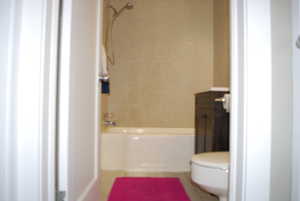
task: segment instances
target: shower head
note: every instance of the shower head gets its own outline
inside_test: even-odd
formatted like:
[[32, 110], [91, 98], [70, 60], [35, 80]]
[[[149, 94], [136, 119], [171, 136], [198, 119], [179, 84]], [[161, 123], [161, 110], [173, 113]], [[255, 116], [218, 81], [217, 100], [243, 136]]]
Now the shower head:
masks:
[[134, 5], [130, 2], [128, 2], [128, 3], [124, 5], [121, 9], [117, 10], [114, 6], [110, 5], [108, 7], [112, 9], [114, 13], [113, 16], [115, 19], [119, 17], [124, 10], [130, 10], [134, 8]]
[[126, 9], [130, 9], [134, 8], [134, 5], [130, 2], [128, 2], [125, 6]]

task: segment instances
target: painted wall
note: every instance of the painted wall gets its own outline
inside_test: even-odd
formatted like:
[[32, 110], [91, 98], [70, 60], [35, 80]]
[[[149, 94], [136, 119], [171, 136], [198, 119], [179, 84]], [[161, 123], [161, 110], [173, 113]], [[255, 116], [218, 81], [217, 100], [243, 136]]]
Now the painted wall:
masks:
[[229, 46], [230, 40], [230, 30], [229, 32], [230, 27], [229, 22], [230, 24], [229, 15], [230, 15], [229, 0], [214, 0], [214, 8], [213, 12], [214, 18], [214, 86], [229, 86], [230, 74], [230, 44]]
[[271, 8], [272, 20], [272, 89], [272, 132], [271, 155], [271, 185], [270, 200], [274, 201], [291, 200], [291, 149], [292, 145], [291, 141], [292, 137], [292, 117], [293, 113], [292, 92], [292, 50], [291, 46], [292, 42], [292, 20], [291, 15], [292, 11], [291, 0], [272, 0]]
[[[214, 39], [223, 40], [226, 32], [224, 26], [219, 29], [220, 34], [214, 34], [214, 27], [218, 24], [214, 23], [214, 1], [208, 0], [193, 0], [189, 1], [179, 0], [168, 0], [164, 1], [156, 0], [150, 1], [142, 0], [135, 3], [134, 9], [124, 11], [115, 23], [113, 35], [113, 47], [117, 63], [111, 67], [111, 95], [104, 98], [103, 111], [111, 111], [119, 126], [128, 127], [180, 127], [185, 128], [194, 127], [194, 94], [208, 89], [214, 85], [223, 86], [228, 83], [228, 72], [220, 68], [222, 63], [227, 64], [225, 53], [221, 55], [221, 51], [225, 50], [226, 42], [217, 50], [222, 60], [218, 60], [217, 74], [226, 74], [219, 83], [214, 77], [214, 52], [216, 48], [214, 44]], [[119, 9], [127, 2], [112, 0], [112, 4]], [[217, 9], [224, 10], [224, 3]]]

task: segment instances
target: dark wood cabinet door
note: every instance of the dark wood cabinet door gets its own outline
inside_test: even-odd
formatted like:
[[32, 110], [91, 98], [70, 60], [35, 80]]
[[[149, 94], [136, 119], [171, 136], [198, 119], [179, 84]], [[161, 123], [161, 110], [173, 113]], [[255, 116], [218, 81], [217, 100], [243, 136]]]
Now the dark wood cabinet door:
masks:
[[213, 145], [213, 138], [212, 134], [213, 130], [212, 130], [214, 122], [214, 119], [213, 112], [211, 109], [207, 108], [202, 108], [198, 110], [197, 109], [196, 116], [196, 130], [195, 128], [196, 134], [195, 145], [196, 149], [196, 153], [207, 152], [207, 151], [212, 149]]
[[230, 139], [229, 132], [229, 113], [227, 112], [222, 108], [216, 107], [214, 112], [215, 118], [214, 135], [214, 140], [213, 151], [229, 151], [229, 137]]
[[195, 113], [195, 153], [209, 152], [216, 151], [229, 151], [229, 114], [223, 108], [222, 103], [218, 102], [215, 102], [215, 98], [223, 97], [224, 92], [205, 92], [203, 93], [196, 94]]

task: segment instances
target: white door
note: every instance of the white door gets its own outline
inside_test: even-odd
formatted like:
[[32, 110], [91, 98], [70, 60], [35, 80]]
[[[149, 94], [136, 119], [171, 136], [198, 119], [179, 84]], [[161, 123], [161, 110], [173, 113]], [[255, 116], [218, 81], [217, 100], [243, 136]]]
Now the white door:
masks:
[[95, 201], [99, 199], [99, 150], [98, 115], [98, 104], [99, 86], [97, 79], [99, 65], [99, 47], [101, 35], [100, 29], [101, 17], [101, 0], [63, 0], [62, 13], [60, 59], [59, 99], [58, 152], [58, 190], [66, 193], [65, 201]]

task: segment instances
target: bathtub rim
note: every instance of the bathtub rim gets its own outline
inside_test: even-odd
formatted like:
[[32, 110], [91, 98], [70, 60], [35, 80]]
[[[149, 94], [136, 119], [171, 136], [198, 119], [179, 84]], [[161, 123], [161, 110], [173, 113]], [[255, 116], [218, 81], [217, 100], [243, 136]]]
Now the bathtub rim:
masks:
[[133, 135], [195, 135], [195, 129], [193, 128], [166, 128], [148, 127], [112, 127], [108, 128], [105, 128], [102, 132], [101, 134], [106, 135], [116, 134]]

